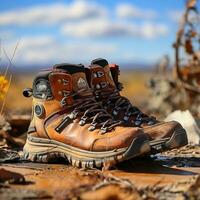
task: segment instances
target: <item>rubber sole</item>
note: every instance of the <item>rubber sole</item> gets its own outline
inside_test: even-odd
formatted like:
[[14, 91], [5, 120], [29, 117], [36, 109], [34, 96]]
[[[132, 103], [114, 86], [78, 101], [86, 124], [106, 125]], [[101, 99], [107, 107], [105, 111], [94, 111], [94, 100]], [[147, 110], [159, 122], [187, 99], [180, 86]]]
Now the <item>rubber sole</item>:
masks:
[[151, 154], [161, 153], [162, 152], [176, 148], [178, 148], [184, 146], [188, 144], [188, 140], [187, 135], [185, 129], [181, 128], [182, 129], [177, 129], [170, 138], [166, 138], [158, 140], [150, 141], [151, 150]]
[[70, 146], [54, 140], [45, 139], [32, 136], [29, 133], [26, 143], [24, 147], [23, 152], [24, 159], [34, 162], [42, 162], [46, 163], [54, 161], [59, 158], [65, 159], [66, 161], [74, 166], [84, 168], [100, 168], [106, 165], [104, 163], [110, 163], [115, 164], [147, 153], [151, 150], [147, 136], [144, 134], [139, 135], [138, 137], [134, 138], [130, 146], [126, 148], [116, 149], [111, 151], [95, 152], [83, 150], [75, 147]]

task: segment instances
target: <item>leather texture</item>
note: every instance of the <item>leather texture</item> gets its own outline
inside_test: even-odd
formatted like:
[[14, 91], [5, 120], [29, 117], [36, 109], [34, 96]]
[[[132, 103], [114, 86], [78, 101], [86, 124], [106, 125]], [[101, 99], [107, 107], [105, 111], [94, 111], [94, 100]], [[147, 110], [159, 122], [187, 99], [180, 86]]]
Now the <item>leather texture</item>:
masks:
[[91, 80], [91, 84], [90, 82], [92, 88], [97, 90], [101, 89], [112, 88], [114, 89], [115, 88], [115, 84], [112, 78], [112, 76], [108, 65], [103, 68], [103, 67], [96, 65], [91, 65], [90, 68]]
[[[94, 94], [96, 94], [96, 97], [99, 102], [102, 102], [102, 104], [107, 111], [112, 115], [114, 119], [118, 120], [122, 120], [126, 119], [126, 114], [124, 110], [122, 109], [118, 109], [117, 111], [117, 105], [116, 104], [108, 103], [110, 97], [118, 87], [119, 83], [118, 84], [119, 70], [119, 66], [114, 64], [105, 67], [99, 66], [95, 64], [96, 65], [93, 65], [89, 66], [91, 76], [89, 80], [91, 84], [91, 86], [94, 90]], [[169, 122], [162, 122], [156, 121], [153, 125], [149, 125], [146, 123], [140, 125], [137, 127], [141, 127], [144, 132], [145, 133], [149, 136], [149, 140], [156, 140], [171, 137], [175, 131], [179, 129], [183, 129], [183, 127], [179, 123], [175, 121]], [[132, 115], [129, 115], [127, 121], [126, 126], [132, 127], [136, 127], [137, 126], [135, 122], [137, 121], [136, 116]], [[101, 85], [101, 82], [105, 82], [107, 83], [107, 87], [103, 88], [97, 88], [96, 86], [97, 84]], [[103, 76], [99, 77], [94, 77], [94, 75], [92, 75], [98, 71], [102, 71]], [[129, 102], [129, 100], [122, 96], [122, 100]], [[106, 95], [102, 95], [101, 99], [101, 94], [106, 91], [107, 91]], [[118, 88], [118, 94], [119, 98], [121, 96]], [[110, 75], [111, 73], [112, 77], [110, 79]], [[131, 103], [130, 101], [129, 106]]]
[[[33, 118], [31, 124], [32, 127], [35, 127], [37, 136], [43, 138], [47, 138], [61, 142], [82, 149], [92, 151], [101, 151], [114, 150], [120, 148], [125, 148], [129, 146], [136, 136], [144, 132], [140, 128], [134, 127], [136, 128], [129, 127], [117, 126], [107, 132], [103, 134], [99, 127], [92, 131], [89, 131], [90, 124], [89, 123], [82, 126], [79, 124], [81, 116], [84, 113], [79, 113], [76, 119], [72, 120], [72, 123], [68, 124], [61, 132], [56, 131], [56, 127], [61, 124], [64, 118], [68, 115], [70, 116], [74, 108], [74, 102], [73, 93], [77, 92], [83, 88], [83, 87], [88, 88], [81, 98], [85, 95], [93, 95], [88, 86], [86, 78], [85, 73], [81, 72], [75, 73], [71, 75], [61, 70], [53, 70], [50, 72], [48, 77], [52, 93], [52, 98], [47, 100], [48, 99], [43, 99], [33, 98], [33, 109], [37, 105], [41, 106], [44, 113], [39, 117], [33, 112]], [[69, 98], [65, 106], [60, 105], [63, 98]], [[110, 79], [106, 75], [106, 80], [113, 85]], [[83, 107], [84, 105], [84, 99], [83, 101]]]
[[172, 121], [168, 122], [161, 122], [157, 123], [154, 125], [149, 126], [145, 126], [143, 127], [143, 131], [148, 135], [149, 135], [150, 138], [148, 139], [153, 140], [157, 140], [165, 138], [168, 138], [172, 136], [174, 132], [180, 129], [184, 129], [183, 128], [180, 123], [179, 123], [175, 121]]

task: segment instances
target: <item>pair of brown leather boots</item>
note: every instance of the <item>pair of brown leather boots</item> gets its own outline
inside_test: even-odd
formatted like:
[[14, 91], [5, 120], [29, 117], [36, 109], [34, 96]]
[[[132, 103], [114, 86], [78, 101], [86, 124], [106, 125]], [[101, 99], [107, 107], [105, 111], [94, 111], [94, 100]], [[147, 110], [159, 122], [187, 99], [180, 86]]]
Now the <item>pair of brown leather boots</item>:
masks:
[[24, 147], [24, 154], [25, 158], [35, 162], [49, 162], [60, 157], [65, 159], [74, 166], [88, 168], [107, 166], [106, 164], [110, 165], [142, 155], [149, 154], [153, 154], [182, 146], [187, 144], [187, 136], [185, 131], [181, 125], [175, 121], [169, 122], [159, 122], [154, 118], [143, 113], [136, 107], [132, 105], [128, 99], [120, 95], [121, 84], [118, 82], [119, 68], [117, 65], [109, 65], [105, 59], [95, 59], [87, 69], [83, 65], [65, 64], [54, 65], [52, 69], [40, 72], [35, 78], [33, 82], [33, 88], [24, 90], [24, 96], [28, 97], [33, 96], [33, 109], [32, 120], [28, 132], [27, 141]]

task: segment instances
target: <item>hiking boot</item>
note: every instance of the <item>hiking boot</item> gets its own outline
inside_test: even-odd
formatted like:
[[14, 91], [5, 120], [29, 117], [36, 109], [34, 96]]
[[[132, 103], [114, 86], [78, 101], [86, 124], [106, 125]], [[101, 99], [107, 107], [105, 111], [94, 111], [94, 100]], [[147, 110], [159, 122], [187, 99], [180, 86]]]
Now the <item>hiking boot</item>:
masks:
[[91, 65], [87, 71], [87, 77], [89, 82], [98, 102], [102, 102], [103, 107], [112, 115], [115, 120], [122, 120], [123, 124], [129, 127], [139, 127], [143, 129], [144, 133], [148, 134], [150, 142], [152, 154], [183, 146], [188, 143], [186, 132], [183, 128], [179, 123], [175, 121], [167, 122], [162, 122], [158, 121], [155, 117], [149, 116], [141, 111], [140, 109], [133, 105], [131, 103], [126, 97], [121, 96], [119, 91], [123, 90], [122, 89], [122, 84], [118, 82], [119, 71], [119, 67], [116, 65], [109, 65], [107, 60], [99, 58], [92, 61]]
[[23, 94], [27, 97], [33, 96], [33, 114], [29, 129], [26, 143], [24, 147], [24, 154], [25, 158], [35, 162], [49, 162], [60, 157], [65, 159], [74, 166], [87, 168], [100, 167], [108, 163], [114, 164], [140, 155], [150, 151], [150, 147], [148, 137], [138, 128], [123, 127], [120, 121], [113, 120], [111, 115], [97, 102], [93, 94], [89, 88], [87, 82], [85, 75], [85, 69], [83, 65], [61, 64], [54, 66], [52, 70], [47, 70], [39, 73], [33, 81], [33, 89], [26, 89]]

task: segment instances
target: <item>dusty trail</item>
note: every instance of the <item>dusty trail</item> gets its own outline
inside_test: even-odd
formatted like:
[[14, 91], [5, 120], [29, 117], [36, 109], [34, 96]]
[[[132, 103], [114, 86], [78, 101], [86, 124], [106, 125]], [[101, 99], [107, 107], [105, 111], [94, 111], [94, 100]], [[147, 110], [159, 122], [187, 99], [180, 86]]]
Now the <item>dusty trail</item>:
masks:
[[195, 152], [199, 151], [199, 147], [189, 147], [189, 146], [177, 151], [172, 151], [156, 158], [143, 158], [131, 160], [121, 164], [112, 170], [107, 171], [78, 169], [67, 165], [63, 163], [51, 164], [30, 163], [26, 162], [16, 163], [7, 163], [1, 164], [0, 168], [23, 175], [26, 181], [13, 184], [3, 183], [0, 186], [0, 199], [31, 199], [29, 198], [36, 199], [40, 198], [49, 199], [122, 199], [183, 199], [192, 198], [197, 199], [200, 193], [197, 188], [200, 186], [199, 176], [200, 172], [200, 158], [198, 158], [197, 154], [191, 154], [191, 150]]

